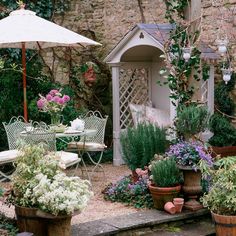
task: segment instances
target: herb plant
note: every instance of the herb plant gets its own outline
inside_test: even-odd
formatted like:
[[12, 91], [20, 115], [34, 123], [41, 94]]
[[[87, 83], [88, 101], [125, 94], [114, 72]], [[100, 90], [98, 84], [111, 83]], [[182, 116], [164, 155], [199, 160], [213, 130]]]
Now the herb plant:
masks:
[[138, 168], [144, 169], [154, 157], [154, 154], [160, 154], [165, 152], [167, 146], [166, 133], [165, 129], [155, 126], [151, 124], [138, 124], [138, 126], [134, 128], [129, 127], [126, 131], [121, 134], [121, 140], [120, 138], [122, 149], [122, 155], [123, 159], [130, 169], [134, 170]]
[[210, 115], [206, 107], [204, 106], [198, 106], [194, 104], [192, 104], [188, 106], [184, 105], [179, 107], [175, 124], [177, 131], [180, 135], [184, 136], [185, 139], [191, 138], [193, 136], [199, 133], [204, 131], [208, 126], [208, 123]]
[[172, 158], [166, 157], [152, 162], [151, 167], [151, 171], [152, 179], [156, 187], [173, 187], [178, 185], [179, 183], [180, 185], [181, 178], [180, 171], [175, 162], [174, 158]]

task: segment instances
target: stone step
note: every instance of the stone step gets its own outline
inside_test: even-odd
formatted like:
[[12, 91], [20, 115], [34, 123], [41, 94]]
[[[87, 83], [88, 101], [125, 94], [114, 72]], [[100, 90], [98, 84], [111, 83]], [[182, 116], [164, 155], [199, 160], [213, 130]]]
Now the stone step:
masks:
[[[119, 216], [115, 217], [92, 221], [80, 224], [76, 224], [72, 226], [72, 236], [92, 236], [111, 235], [124, 236], [149, 235], [176, 236], [186, 236], [184, 235], [198, 236], [202, 235], [203, 236], [209, 235], [214, 233], [214, 227], [211, 221], [209, 210], [203, 209], [194, 212], [190, 211], [183, 211], [182, 213], [171, 215], [163, 211], [154, 210], [150, 210], [129, 214]], [[204, 234], [195, 234], [191, 233], [185, 234], [176, 234], [179, 232], [171, 232], [170, 229], [183, 230], [180, 232], [188, 232], [192, 227], [194, 233], [195, 225], [197, 230], [202, 229]], [[207, 227], [203, 226], [205, 222], [208, 222]], [[176, 233], [174, 234], [166, 234], [168, 233]]]

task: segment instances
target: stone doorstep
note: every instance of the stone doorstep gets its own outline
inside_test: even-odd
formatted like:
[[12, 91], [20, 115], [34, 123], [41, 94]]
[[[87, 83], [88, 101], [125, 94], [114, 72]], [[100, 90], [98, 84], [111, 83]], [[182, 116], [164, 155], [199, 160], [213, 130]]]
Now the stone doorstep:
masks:
[[194, 212], [192, 211], [183, 211], [182, 213], [171, 215], [163, 211], [153, 210], [149, 210], [141, 212], [133, 213], [119, 216], [115, 217], [102, 219], [79, 224], [72, 225], [72, 236], [87, 236], [114, 235], [126, 231], [133, 230], [139, 228], [152, 227], [159, 224], [167, 223], [189, 219], [197, 218], [198, 217], [205, 216], [210, 214], [207, 209], [202, 209]]

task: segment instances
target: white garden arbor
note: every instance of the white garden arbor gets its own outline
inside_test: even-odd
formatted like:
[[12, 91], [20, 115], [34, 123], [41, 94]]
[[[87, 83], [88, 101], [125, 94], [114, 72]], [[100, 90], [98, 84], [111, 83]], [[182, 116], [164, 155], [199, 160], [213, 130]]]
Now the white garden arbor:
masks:
[[[176, 112], [174, 107], [169, 97], [170, 93], [168, 86], [162, 86], [158, 85], [157, 81], [163, 81], [163, 77], [160, 76], [159, 72], [161, 68], [165, 67], [164, 59], [159, 56], [163, 53], [164, 45], [168, 38], [173, 25], [167, 24], [138, 24], [130, 30], [114, 48], [105, 59], [105, 62], [108, 63], [112, 70], [112, 82], [113, 104], [113, 165], [119, 165], [123, 163], [120, 152], [120, 132], [128, 126], [132, 125], [132, 119], [128, 104], [130, 103], [141, 104], [151, 103], [153, 107], [164, 110], [170, 115], [171, 122], [175, 118]], [[213, 50], [207, 47], [201, 46], [201, 58], [210, 64], [209, 80], [205, 81], [201, 81], [198, 86], [197, 99], [206, 104], [212, 113], [214, 109], [214, 62], [217, 60], [218, 56]]]

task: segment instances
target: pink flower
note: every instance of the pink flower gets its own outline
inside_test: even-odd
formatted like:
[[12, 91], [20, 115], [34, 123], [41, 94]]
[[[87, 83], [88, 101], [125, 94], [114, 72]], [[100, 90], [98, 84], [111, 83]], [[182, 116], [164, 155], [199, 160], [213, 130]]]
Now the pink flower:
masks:
[[51, 94], [47, 94], [46, 97], [47, 101], [51, 101], [53, 97], [52, 96]]
[[65, 101], [63, 102], [67, 102], [70, 101], [70, 97], [67, 95], [65, 95], [61, 98]]
[[52, 96], [54, 96], [59, 93], [59, 91], [55, 89], [52, 90], [48, 93]]
[[58, 103], [62, 105], [64, 104], [64, 99], [63, 98], [59, 98]]
[[37, 102], [37, 105], [39, 109], [42, 109], [44, 106], [44, 100], [43, 99], [39, 99]]
[[60, 97], [58, 96], [54, 96], [52, 99], [53, 102], [59, 103]]

